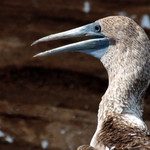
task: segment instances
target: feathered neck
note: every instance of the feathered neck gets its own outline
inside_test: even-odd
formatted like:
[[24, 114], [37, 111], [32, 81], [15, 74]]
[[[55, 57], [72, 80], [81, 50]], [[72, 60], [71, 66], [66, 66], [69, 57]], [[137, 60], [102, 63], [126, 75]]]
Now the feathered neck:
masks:
[[[149, 84], [149, 79], [147, 70], [145, 66], [140, 67], [136, 65], [136, 68], [129, 66], [138, 63], [135, 61], [125, 67], [120, 65], [123, 65], [123, 61], [122, 64], [116, 64], [111, 73], [111, 75], [109, 71], [109, 85], [107, 90], [102, 98], [102, 100], [99, 106], [99, 108], [98, 119], [102, 121], [107, 119], [107, 116], [122, 115], [122, 116], [127, 115], [135, 116], [136, 117], [142, 120], [143, 106], [143, 96]], [[119, 70], [115, 70], [116, 67]]]
[[[111, 65], [112, 67], [113, 68], [108, 71], [109, 79], [109, 85], [107, 90], [102, 98], [102, 99], [99, 106], [98, 117], [98, 122], [97, 129], [93, 137], [90, 145], [98, 149], [105, 149], [107, 144], [109, 148], [114, 146], [119, 139], [122, 139], [123, 141], [128, 143], [132, 139], [133, 135], [135, 136], [138, 134], [146, 135], [149, 134], [147, 127], [143, 121], [142, 119], [143, 107], [143, 96], [149, 84], [149, 73], [150, 75], [149, 67], [149, 63], [148, 65], [146, 58], [142, 63], [136, 60], [130, 64], [125, 66], [126, 61], [122, 61], [122, 64], [118, 63], [117, 62]], [[125, 140], [124, 137], [128, 137]], [[138, 66], [141, 65], [141, 67]]]
[[[98, 149], [105, 149], [107, 144], [110, 149], [119, 139], [121, 139], [129, 144], [131, 140], [132, 142], [133, 135], [136, 136], [138, 132], [138, 135], [144, 136], [149, 134], [147, 127], [142, 119], [143, 107], [143, 96], [150, 82], [150, 60], [149, 62], [150, 55], [149, 51], [150, 43], [145, 41], [144, 44], [140, 45], [141, 49], [138, 48], [138, 43], [132, 44], [128, 44], [134, 47], [129, 48], [119, 43], [114, 46], [110, 46], [110, 49], [101, 60], [107, 71], [108, 72], [109, 82], [108, 88], [101, 100], [99, 107], [98, 116], [98, 122], [97, 129], [91, 141], [90, 145]], [[116, 138], [116, 141], [111, 141]], [[125, 136], [128, 139], [124, 139]], [[135, 138], [139, 140], [139, 137]]]
[[[107, 115], [120, 114], [130, 114], [142, 119], [143, 105], [143, 96], [149, 84], [150, 80], [150, 49], [149, 51], [150, 44], [149, 39], [145, 35], [144, 33], [141, 35], [143, 40], [144, 41], [140, 42], [138, 40], [134, 40], [132, 41], [129, 39], [125, 39], [125, 41], [117, 42], [116, 41], [116, 45], [111, 45], [108, 51], [105, 55], [101, 60], [106, 69], [108, 73], [109, 80], [109, 84], [108, 88], [106, 92], [102, 98], [99, 109], [99, 119], [105, 119]], [[129, 43], [127, 45], [123, 44], [125, 43]]]

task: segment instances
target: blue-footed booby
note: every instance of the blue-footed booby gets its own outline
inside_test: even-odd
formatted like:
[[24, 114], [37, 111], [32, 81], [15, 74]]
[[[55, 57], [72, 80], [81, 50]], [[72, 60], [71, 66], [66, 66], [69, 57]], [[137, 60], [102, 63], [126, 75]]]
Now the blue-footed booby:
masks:
[[108, 73], [109, 83], [108, 88], [103, 97], [99, 105], [98, 116], [98, 122], [96, 131], [91, 141], [90, 145], [85, 145], [81, 146], [76, 150], [114, 150], [112, 149], [121, 150], [146, 150], [150, 149], [150, 135], [147, 127], [142, 118], [143, 108], [143, 97], [146, 90], [149, 85], [150, 81], [150, 42], [146, 34], [142, 28], [130, 18], [121, 16], [111, 16], [98, 20], [93, 23], [77, 28], [63, 32], [55, 34], [50, 35], [35, 41], [32, 45], [42, 42], [61, 39], [86, 37], [87, 40], [71, 44], [43, 52], [36, 55], [34, 57], [46, 55], [72, 51], [73, 52], [82, 52], [93, 56], [99, 59], [102, 63], [106, 69]]

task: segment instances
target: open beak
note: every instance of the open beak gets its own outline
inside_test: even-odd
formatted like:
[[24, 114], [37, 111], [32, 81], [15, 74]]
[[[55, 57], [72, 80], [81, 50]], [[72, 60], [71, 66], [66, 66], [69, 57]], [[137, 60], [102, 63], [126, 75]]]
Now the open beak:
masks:
[[[55, 34], [50, 35], [37, 40], [31, 44], [34, 45], [38, 43], [43, 42], [54, 40], [62, 39], [77, 38], [85, 37], [89, 39], [84, 41], [78, 42], [64, 46], [49, 50], [42, 52], [34, 56], [34, 57], [41, 56], [45, 56], [50, 54], [54, 54], [63, 52], [67, 52], [71, 51], [80, 52], [86, 53], [94, 56], [95, 57], [101, 58], [104, 54], [108, 48], [109, 46], [109, 41], [101, 32], [101, 28], [99, 23], [98, 22], [94, 22], [94, 23], [89, 24], [81, 27], [70, 30], [63, 32]], [[99, 54], [97, 53], [98, 51], [99, 53]]]

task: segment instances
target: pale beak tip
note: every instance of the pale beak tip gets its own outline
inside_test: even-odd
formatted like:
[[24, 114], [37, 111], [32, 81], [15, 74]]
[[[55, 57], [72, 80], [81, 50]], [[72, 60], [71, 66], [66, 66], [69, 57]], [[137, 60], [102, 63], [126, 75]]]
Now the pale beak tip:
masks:
[[37, 54], [33, 56], [34, 58], [37, 57], [41, 56], [40, 52], [39, 54]]
[[37, 55], [34, 55], [33, 58], [37, 57]]
[[34, 58], [37, 57], [45, 56], [46, 55], [45, 52], [40, 52], [42, 53], [39, 53], [33, 56]]
[[38, 39], [37, 41], [34, 42], [30, 45], [32, 46], [38, 43]]

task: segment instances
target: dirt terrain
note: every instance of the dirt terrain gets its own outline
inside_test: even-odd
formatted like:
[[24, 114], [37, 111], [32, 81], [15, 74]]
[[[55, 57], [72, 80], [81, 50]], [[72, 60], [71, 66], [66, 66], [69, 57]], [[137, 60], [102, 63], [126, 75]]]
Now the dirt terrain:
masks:
[[[96, 0], [94, 1], [90, 0], [86, 1], [82, 0], [55, 0], [55, 2], [51, 0], [33, 0], [29, 1], [11, 0], [0, 0], [0, 7], [0, 74], [0, 150], [40, 150], [44, 149], [53, 150], [74, 150], [80, 145], [89, 143], [96, 128], [98, 105], [102, 96], [106, 91], [108, 83], [107, 75], [106, 71], [99, 60], [87, 55], [79, 53], [67, 53], [41, 58], [33, 58], [32, 56], [39, 52], [59, 46], [74, 42], [76, 40], [62, 40], [39, 44], [36, 46], [30, 47], [31, 43], [37, 39], [46, 35], [66, 30], [86, 24], [107, 16], [118, 15], [125, 15], [134, 19], [140, 25], [144, 15], [150, 15], [150, 0], [144, 0], [140, 1], [134, 0]], [[150, 87], [145, 97], [144, 118], [150, 129]], [[145, 30], [150, 38], [150, 30], [147, 26]]]

